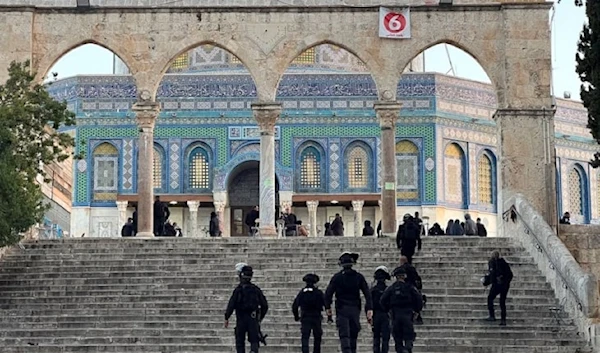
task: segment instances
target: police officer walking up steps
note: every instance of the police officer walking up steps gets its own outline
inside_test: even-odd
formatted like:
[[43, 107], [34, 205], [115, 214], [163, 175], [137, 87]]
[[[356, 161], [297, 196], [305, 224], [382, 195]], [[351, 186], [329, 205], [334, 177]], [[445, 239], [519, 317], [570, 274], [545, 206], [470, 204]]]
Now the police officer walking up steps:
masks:
[[392, 321], [392, 332], [395, 342], [396, 353], [412, 353], [413, 344], [416, 337], [413, 324], [413, 316], [415, 312], [421, 312], [423, 304], [421, 296], [415, 287], [405, 282], [406, 276], [406, 272], [403, 267], [399, 267], [394, 270], [393, 275], [397, 280], [394, 284], [389, 287], [383, 294], [380, 301], [381, 306], [387, 311], [391, 313]]
[[239, 275], [240, 279], [240, 283], [235, 289], [229, 301], [225, 314], [225, 320], [224, 327], [228, 328], [230, 318], [235, 310], [236, 314], [236, 325], [235, 329], [236, 353], [245, 353], [245, 344], [246, 334], [251, 346], [251, 353], [258, 353], [259, 349], [259, 343], [261, 339], [260, 324], [268, 310], [268, 303], [263, 293], [260, 288], [251, 282], [253, 271], [252, 267], [246, 265], [242, 267]]
[[384, 266], [380, 266], [375, 270], [374, 277], [377, 283], [371, 288], [371, 292], [373, 303], [373, 325], [372, 329], [373, 333], [373, 353], [389, 353], [390, 327], [390, 322], [388, 312], [384, 310], [380, 303], [381, 297], [387, 288], [386, 280], [390, 280], [391, 278], [388, 269]]
[[319, 281], [319, 276], [315, 274], [307, 274], [302, 278], [306, 285], [299, 293], [296, 297], [293, 303], [292, 309], [295, 321], [301, 321], [301, 331], [302, 353], [309, 353], [309, 339], [312, 331], [314, 339], [314, 353], [321, 353], [321, 341], [323, 333], [322, 326], [322, 313], [325, 306], [324, 295], [322, 291], [315, 286]]
[[[426, 303], [426, 296], [422, 295], [422, 281], [416, 269], [413, 265], [408, 262], [408, 258], [405, 256], [400, 256], [400, 267], [404, 268], [406, 275], [405, 283], [409, 284], [415, 287], [422, 296], [423, 302], [425, 306]], [[419, 325], [423, 325], [423, 320], [420, 312], [415, 312], [415, 323]]]
[[342, 270], [333, 276], [325, 293], [325, 305], [328, 316], [332, 316], [331, 307], [334, 293], [336, 297], [335, 307], [336, 309], [336, 322], [338, 330], [342, 353], [357, 353], [357, 340], [360, 329], [360, 317], [361, 305], [360, 292], [362, 292], [365, 298], [365, 309], [368, 322], [372, 324], [372, 314], [373, 316], [371, 294], [367, 283], [363, 275], [351, 268], [356, 262], [359, 256], [358, 254], [345, 252], [339, 257], [339, 265], [342, 266]]

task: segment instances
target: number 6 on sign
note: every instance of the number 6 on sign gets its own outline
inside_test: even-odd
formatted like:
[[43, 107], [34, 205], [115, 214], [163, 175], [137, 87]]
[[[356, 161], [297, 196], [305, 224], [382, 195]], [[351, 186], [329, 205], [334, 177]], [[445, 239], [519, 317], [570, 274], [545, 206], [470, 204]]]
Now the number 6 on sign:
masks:
[[379, 36], [383, 38], [411, 38], [410, 25], [410, 8], [405, 8], [399, 11], [393, 11], [387, 8], [381, 7], [380, 10]]

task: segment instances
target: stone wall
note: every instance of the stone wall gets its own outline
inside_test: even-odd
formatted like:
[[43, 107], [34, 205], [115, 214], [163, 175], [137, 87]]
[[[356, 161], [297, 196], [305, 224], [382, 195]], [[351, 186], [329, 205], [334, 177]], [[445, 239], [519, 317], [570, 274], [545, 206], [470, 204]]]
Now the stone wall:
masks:
[[600, 273], [600, 226], [596, 225], [559, 225], [559, 236], [565, 245], [583, 269], [592, 273]]

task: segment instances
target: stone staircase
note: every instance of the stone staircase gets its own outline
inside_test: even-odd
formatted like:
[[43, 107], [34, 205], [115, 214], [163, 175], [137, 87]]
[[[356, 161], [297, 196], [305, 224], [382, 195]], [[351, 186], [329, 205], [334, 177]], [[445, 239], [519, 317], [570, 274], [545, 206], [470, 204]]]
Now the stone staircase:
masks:
[[[25, 250], [11, 249], [0, 261], [0, 353], [140, 352], [149, 353], [191, 352], [198, 353], [235, 352], [233, 329], [223, 329], [223, 314], [226, 302], [237, 282], [234, 269], [235, 262], [246, 261], [255, 268], [255, 282], [263, 289], [271, 307], [262, 330], [269, 335], [268, 346], [261, 348], [261, 352], [283, 353], [300, 351], [299, 327], [291, 313], [291, 302], [303, 284], [302, 277], [306, 272], [317, 272], [321, 277], [320, 287], [325, 288], [333, 273], [338, 272], [337, 259], [342, 250], [356, 251], [362, 254], [357, 267], [370, 281], [375, 268], [380, 265], [395, 267], [399, 256], [392, 239], [330, 237], [326, 238], [262, 239], [194, 239], [190, 238], [150, 239], [72, 239], [25, 242]], [[549, 308], [559, 305], [553, 292], [527, 253], [508, 238], [429, 237], [424, 240], [423, 250], [415, 259], [429, 302], [423, 315], [425, 324], [419, 327], [415, 353], [570, 353], [590, 351], [569, 318], [562, 312], [557, 319]], [[486, 316], [486, 291], [478, 281], [486, 269], [489, 252], [499, 248], [512, 267], [515, 276], [508, 299], [508, 327], [482, 321]], [[340, 352], [335, 326], [324, 324], [323, 353]], [[371, 352], [371, 331], [364, 321], [359, 344], [359, 352]]]

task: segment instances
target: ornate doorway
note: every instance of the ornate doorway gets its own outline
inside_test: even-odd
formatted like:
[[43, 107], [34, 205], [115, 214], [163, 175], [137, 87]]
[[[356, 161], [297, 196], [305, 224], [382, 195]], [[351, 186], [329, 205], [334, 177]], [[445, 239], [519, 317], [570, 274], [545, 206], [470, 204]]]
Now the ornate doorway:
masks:
[[[232, 171], [228, 188], [229, 205], [231, 212], [231, 228], [231, 236], [248, 236], [249, 230], [245, 223], [246, 216], [255, 206], [259, 205], [260, 194], [259, 190], [260, 174], [258, 161], [249, 161], [241, 164]], [[279, 193], [279, 184], [276, 177], [276, 184], [275, 188], [276, 194], [276, 216], [279, 216]]]

